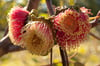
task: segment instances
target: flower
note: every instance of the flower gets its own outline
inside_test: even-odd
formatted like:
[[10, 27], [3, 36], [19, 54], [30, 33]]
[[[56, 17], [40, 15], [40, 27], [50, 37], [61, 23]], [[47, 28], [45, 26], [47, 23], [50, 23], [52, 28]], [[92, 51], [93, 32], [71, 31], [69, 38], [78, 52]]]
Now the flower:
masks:
[[77, 12], [76, 10], [68, 8], [68, 9], [63, 12], [60, 12], [56, 17], [55, 15], [54, 22], [54, 26], [57, 32], [56, 33], [56, 39], [58, 43], [62, 48], [66, 48], [67, 45], [67, 48], [73, 47], [73, 48], [78, 46], [80, 42], [84, 41], [85, 40], [87, 35], [89, 32], [91, 25], [89, 23], [89, 16], [85, 13], [81, 12]]
[[9, 21], [8, 25], [9, 23], [9, 36], [13, 44], [18, 45], [19, 45], [19, 43], [21, 39], [20, 34], [21, 36], [21, 30], [22, 28], [25, 24], [27, 17], [29, 13], [29, 12], [25, 10], [22, 8], [18, 7], [14, 7], [14, 9], [13, 7], [8, 15], [9, 15], [8, 21]]
[[22, 45], [32, 53], [38, 55], [45, 55], [49, 52], [52, 47], [53, 47], [54, 43], [53, 37], [52, 30], [51, 30], [49, 25], [43, 21], [31, 21], [27, 24], [26, 25], [22, 30], [22, 33], [24, 33], [20, 36], [22, 36], [21, 43], [23, 44], [24, 42], [24, 45]]

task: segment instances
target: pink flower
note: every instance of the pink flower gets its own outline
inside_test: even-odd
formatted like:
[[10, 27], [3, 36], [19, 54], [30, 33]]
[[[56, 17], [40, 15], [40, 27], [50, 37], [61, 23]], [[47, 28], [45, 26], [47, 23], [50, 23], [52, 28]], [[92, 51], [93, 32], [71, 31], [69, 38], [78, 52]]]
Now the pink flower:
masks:
[[89, 33], [90, 27], [91, 27], [89, 23], [89, 19], [88, 15], [82, 12], [80, 12], [80, 13], [75, 10], [68, 8], [70, 9], [65, 10], [65, 11], [60, 13], [55, 17], [54, 22], [54, 26], [57, 31], [56, 34], [56, 39], [59, 45], [64, 48], [67, 46], [67, 48], [73, 47], [73, 48], [78, 46], [80, 42], [84, 41], [85, 40], [88, 33]]
[[29, 13], [29, 12], [25, 10], [22, 8], [18, 7], [14, 7], [14, 9], [13, 7], [8, 15], [9, 15], [8, 21], [9, 19], [9, 36], [13, 44], [14, 42], [15, 45], [19, 45], [19, 43], [21, 39], [20, 34], [21, 36], [21, 30], [22, 28], [25, 24], [25, 22]]

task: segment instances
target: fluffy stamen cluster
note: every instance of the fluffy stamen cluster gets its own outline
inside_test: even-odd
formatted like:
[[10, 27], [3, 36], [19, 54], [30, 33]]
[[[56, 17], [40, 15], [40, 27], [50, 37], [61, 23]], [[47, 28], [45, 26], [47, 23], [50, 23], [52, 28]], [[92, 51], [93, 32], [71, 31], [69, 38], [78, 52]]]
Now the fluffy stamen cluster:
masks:
[[[13, 7], [15, 8], [12, 8], [9, 14], [9, 20], [8, 18], [9, 22], [9, 36], [13, 44], [17, 45], [21, 45], [19, 46], [24, 47], [34, 54], [40, 55], [44, 55], [48, 53], [53, 46], [54, 44], [52, 31], [49, 24], [47, 22], [48, 20], [35, 18], [33, 19], [34, 18], [30, 18], [32, 17], [31, 15], [35, 15], [34, 14], [30, 14], [30, 15], [29, 14], [30, 13], [22, 8], [18, 7]], [[27, 20], [28, 15], [30, 16], [29, 19], [33, 21], [31, 21], [28, 22], [30, 23], [26, 23], [26, 18]], [[33, 20], [35, 19], [35, 20], [34, 22]]]
[[31, 21], [27, 24], [26, 25], [23, 29], [22, 31], [23, 35], [22, 33], [22, 40], [21, 38], [22, 45], [24, 42], [24, 47], [30, 51], [31, 53], [39, 55], [46, 55], [50, 50], [53, 46], [54, 44], [53, 38], [52, 31], [50, 28], [50, 26], [46, 23], [42, 21]]
[[54, 26], [57, 31], [56, 34], [56, 38], [58, 43], [61, 47], [65, 48], [67, 44], [67, 48], [73, 47], [77, 47], [79, 43], [86, 39], [86, 37], [89, 31], [91, 26], [90, 26], [89, 22], [89, 18], [88, 15], [82, 12], [78, 12], [75, 10], [69, 8], [63, 12], [61, 12], [55, 17], [54, 22]]
[[9, 23], [9, 36], [13, 44], [14, 42], [15, 45], [19, 45], [19, 43], [21, 39], [20, 34], [21, 36], [21, 30], [22, 28], [25, 24], [25, 22], [27, 18], [29, 12], [25, 10], [22, 8], [18, 7], [14, 7], [14, 9], [13, 7], [8, 15], [9, 15], [8, 21], [9, 21], [8, 25]]

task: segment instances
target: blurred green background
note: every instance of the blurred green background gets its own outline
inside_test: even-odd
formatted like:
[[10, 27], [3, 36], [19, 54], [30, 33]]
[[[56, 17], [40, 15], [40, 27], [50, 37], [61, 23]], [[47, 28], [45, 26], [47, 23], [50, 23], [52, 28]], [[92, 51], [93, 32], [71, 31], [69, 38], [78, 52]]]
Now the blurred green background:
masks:
[[[70, 66], [100, 66], [100, 41], [89, 35], [88, 36], [88, 40], [81, 44], [80, 43], [80, 47], [74, 50], [68, 51], [69, 60], [70, 62]], [[1, 57], [0, 58], [0, 66], [39, 66], [48, 65], [49, 63], [49, 57], [50, 59], [49, 55], [45, 56], [39, 56], [33, 55], [26, 50], [24, 51], [17, 52], [11, 53], [10, 53]], [[7, 15], [10, 9], [15, 6], [19, 5], [25, 7], [26, 3], [27, 5], [27, 0], [0, 0], [0, 37], [1, 39], [4, 33], [5, 28], [7, 25]], [[92, 16], [95, 16], [96, 14], [100, 9], [100, 0], [76, 0], [76, 3], [81, 6], [84, 6], [90, 9], [93, 14]], [[53, 52], [53, 62], [56, 64], [53, 66], [62, 66], [61, 61], [60, 55], [58, 54], [60, 54], [58, 48], [58, 46], [55, 46], [53, 50], [54, 54]], [[41, 2], [40, 2], [38, 10], [39, 10], [39, 15], [41, 16], [45, 16], [43, 17], [48, 18], [47, 8], [45, 2], [45, 0], [41, 0]], [[67, 0], [53, 0], [53, 5], [56, 6], [61, 6], [68, 5]], [[100, 26], [98, 26], [96, 27], [91, 29], [91, 32], [98, 36], [100, 36]]]

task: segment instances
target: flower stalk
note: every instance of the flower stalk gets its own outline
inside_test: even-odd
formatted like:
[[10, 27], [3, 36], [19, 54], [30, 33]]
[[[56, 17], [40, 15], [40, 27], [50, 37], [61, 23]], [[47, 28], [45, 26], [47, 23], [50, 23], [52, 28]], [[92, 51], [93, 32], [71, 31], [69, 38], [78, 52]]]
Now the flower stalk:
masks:
[[[69, 66], [69, 64], [67, 54], [65, 50], [61, 49], [61, 47], [59, 47], [60, 52], [62, 60], [62, 62], [63, 66]], [[52, 6], [52, 0], [46, 0], [47, 7], [49, 11], [50, 15], [54, 15], [54, 12]], [[52, 66], [52, 54], [53, 52], [51, 48], [50, 62], [50, 66]]]
[[66, 50], [64, 50], [60, 47], [59, 46], [61, 57], [63, 65], [64, 66], [69, 66], [68, 58]]
[[[46, 0], [46, 4], [48, 9], [51, 16], [55, 14], [54, 13], [52, 6], [52, 0]], [[53, 64], [52, 62], [53, 52], [53, 48], [51, 48], [50, 54], [51, 52], [50, 57], [50, 66], [54, 65]]]

